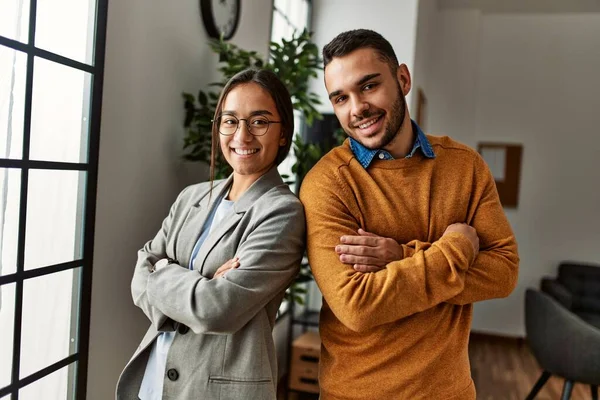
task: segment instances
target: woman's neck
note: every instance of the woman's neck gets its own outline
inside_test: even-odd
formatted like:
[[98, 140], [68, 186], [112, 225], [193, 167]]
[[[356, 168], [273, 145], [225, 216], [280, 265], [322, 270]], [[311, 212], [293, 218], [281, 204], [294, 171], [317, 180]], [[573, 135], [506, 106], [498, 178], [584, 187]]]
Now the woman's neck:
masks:
[[234, 172], [232, 185], [226, 200], [234, 201], [234, 202], [238, 200], [248, 189], [261, 175], [239, 175]]

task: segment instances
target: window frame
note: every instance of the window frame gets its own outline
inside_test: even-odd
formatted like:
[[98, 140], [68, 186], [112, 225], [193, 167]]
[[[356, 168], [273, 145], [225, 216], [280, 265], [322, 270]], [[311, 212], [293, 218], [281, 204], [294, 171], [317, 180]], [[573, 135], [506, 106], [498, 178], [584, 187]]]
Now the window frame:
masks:
[[[0, 168], [19, 169], [21, 174], [16, 273], [0, 276], [0, 287], [15, 283], [14, 319], [11, 384], [0, 388], [0, 398], [9, 395], [12, 400], [18, 400], [21, 389], [71, 364], [75, 367], [68, 372], [68, 392], [70, 397], [76, 399], [85, 399], [87, 392], [87, 377], [88, 365], [93, 258], [101, 113], [105, 58], [108, 0], [95, 0], [95, 20], [91, 28], [93, 45], [90, 49], [93, 53], [90, 64], [78, 61], [35, 46], [37, 7], [37, 0], [29, 0], [29, 23], [26, 43], [0, 35], [0, 45], [25, 54], [27, 58], [26, 65], [25, 98], [22, 159], [0, 158]], [[30, 151], [34, 65], [36, 57], [89, 73], [90, 77], [90, 95], [85, 101], [90, 101], [87, 146], [87, 162], [80, 163], [30, 160]], [[82, 220], [78, 219], [77, 224], [83, 223], [81, 238], [75, 239], [82, 247], [82, 257], [79, 259], [25, 271], [25, 246], [29, 172], [37, 169], [86, 172], [85, 186], [82, 191], [84, 212]], [[21, 340], [23, 312], [23, 288], [26, 280], [68, 270], [75, 270], [81, 266], [79, 280], [73, 280], [73, 298], [79, 300], [73, 309], [78, 308], [71, 330], [77, 329], [77, 351], [67, 357], [23, 378], [20, 378], [21, 357]]]

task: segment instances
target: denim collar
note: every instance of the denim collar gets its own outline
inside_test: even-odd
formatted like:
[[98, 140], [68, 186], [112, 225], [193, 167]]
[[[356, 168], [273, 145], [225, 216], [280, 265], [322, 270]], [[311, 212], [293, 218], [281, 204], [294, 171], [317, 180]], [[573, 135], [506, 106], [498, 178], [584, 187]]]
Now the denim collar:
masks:
[[[385, 160], [390, 160], [394, 159], [390, 153], [381, 149], [372, 150], [367, 148], [353, 138], [350, 138], [350, 147], [353, 153], [361, 165], [366, 169], [371, 163], [376, 156], [380, 159]], [[411, 121], [413, 131], [417, 133], [415, 141], [412, 149], [406, 158], [410, 158], [415, 154], [418, 149], [420, 149], [424, 156], [428, 158], [435, 158], [435, 155], [430, 143], [426, 136], [419, 126], [412, 119]]]

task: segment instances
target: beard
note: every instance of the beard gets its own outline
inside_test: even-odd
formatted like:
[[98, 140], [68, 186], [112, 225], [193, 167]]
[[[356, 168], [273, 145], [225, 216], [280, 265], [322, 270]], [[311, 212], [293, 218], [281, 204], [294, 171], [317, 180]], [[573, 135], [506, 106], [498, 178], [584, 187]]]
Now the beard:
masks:
[[[384, 135], [378, 143], [367, 145], [358, 138], [351, 134], [346, 129], [346, 133], [358, 141], [364, 146], [372, 150], [381, 149], [383, 148], [393, 141], [399, 133], [402, 125], [406, 116], [406, 100], [399, 83], [397, 82], [397, 96], [392, 106], [391, 111], [389, 114], [389, 119], [384, 129]], [[375, 115], [382, 114], [384, 110], [378, 109], [371, 109], [371, 108], [362, 114], [361, 119], [369, 118]], [[357, 125], [355, 122], [353, 125]]]

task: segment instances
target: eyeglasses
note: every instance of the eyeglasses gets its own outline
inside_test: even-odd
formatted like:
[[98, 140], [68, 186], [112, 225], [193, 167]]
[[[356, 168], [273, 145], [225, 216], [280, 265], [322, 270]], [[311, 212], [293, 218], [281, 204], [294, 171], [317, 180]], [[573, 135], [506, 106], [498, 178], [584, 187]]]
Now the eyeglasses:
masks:
[[281, 123], [281, 121], [271, 121], [263, 116], [256, 116], [245, 119], [240, 119], [232, 115], [224, 115], [215, 120], [211, 121], [217, 124], [219, 133], [223, 135], [228, 136], [235, 134], [239, 127], [240, 121], [244, 121], [250, 134], [254, 136], [262, 136], [266, 134], [269, 128], [270, 124]]

